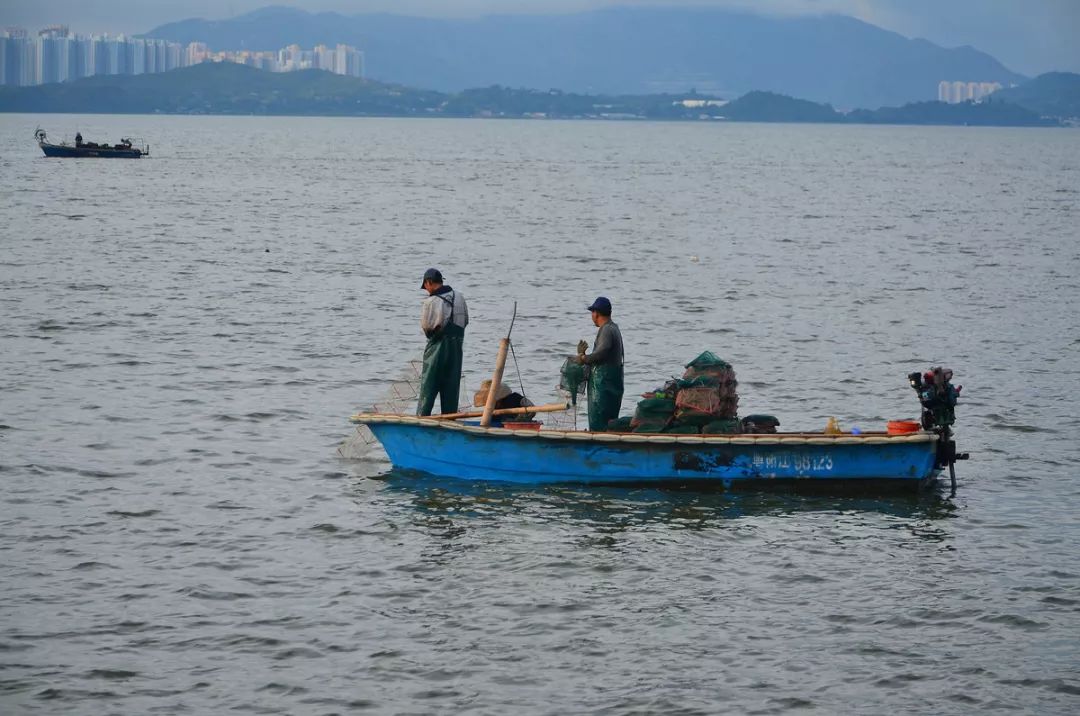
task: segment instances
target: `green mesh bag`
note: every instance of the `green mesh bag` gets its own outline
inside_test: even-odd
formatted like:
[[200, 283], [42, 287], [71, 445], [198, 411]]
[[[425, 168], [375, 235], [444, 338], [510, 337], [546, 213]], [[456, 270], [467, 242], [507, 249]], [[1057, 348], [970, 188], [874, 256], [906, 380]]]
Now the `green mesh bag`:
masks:
[[649, 416], [660, 416], [669, 417], [675, 412], [676, 406], [675, 400], [668, 398], [647, 398], [638, 402], [636, 414], [642, 417]]
[[572, 403], [576, 405], [578, 396], [585, 394], [588, 377], [588, 366], [579, 363], [575, 358], [567, 358], [561, 369], [559, 388], [570, 394]]
[[701, 430], [702, 434], [718, 435], [727, 434], [737, 434], [741, 432], [741, 422], [737, 419], [733, 418], [731, 419], [714, 420], [704, 425]]
[[717, 420], [717, 416], [713, 414], [701, 412], [693, 410], [679, 409], [676, 413], [674, 417], [676, 423], [682, 425], [687, 425], [700, 427]]
[[686, 368], [719, 368], [730, 369], [731, 365], [710, 351], [705, 351], [700, 354], [692, 361], [684, 366]]
[[635, 419], [633, 425], [632, 432], [637, 433], [661, 433], [668, 425], [669, 421], [665, 419], [641, 420]]
[[682, 434], [695, 435], [699, 433], [700, 429], [697, 425], [681, 425], [677, 424], [675, 425], [671, 425], [664, 429], [664, 434]]
[[708, 387], [715, 388], [719, 386], [720, 382], [715, 376], [708, 374], [695, 374], [694, 376], [681, 379], [676, 379], [673, 381], [679, 391], [691, 388]]

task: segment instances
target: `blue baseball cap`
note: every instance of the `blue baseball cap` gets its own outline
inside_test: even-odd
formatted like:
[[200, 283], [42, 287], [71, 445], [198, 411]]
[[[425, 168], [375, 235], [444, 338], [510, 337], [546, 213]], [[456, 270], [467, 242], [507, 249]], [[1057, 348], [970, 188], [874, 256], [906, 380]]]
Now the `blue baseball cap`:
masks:
[[612, 311], [612, 305], [609, 299], [601, 296], [595, 299], [592, 305], [588, 306], [586, 310], [599, 312], [604, 315], [610, 315]]
[[423, 289], [424, 283], [430, 280], [439, 283], [443, 283], [443, 277], [440, 271], [435, 268], [430, 268], [425, 271], [420, 288]]

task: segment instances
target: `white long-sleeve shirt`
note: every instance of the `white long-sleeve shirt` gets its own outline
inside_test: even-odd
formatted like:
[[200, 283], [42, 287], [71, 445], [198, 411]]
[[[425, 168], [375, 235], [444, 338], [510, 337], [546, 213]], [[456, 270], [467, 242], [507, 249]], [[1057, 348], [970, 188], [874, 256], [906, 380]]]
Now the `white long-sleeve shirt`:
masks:
[[452, 313], [454, 324], [464, 329], [469, 321], [467, 305], [463, 296], [452, 289], [448, 291], [432, 295], [425, 299], [422, 305], [420, 324], [423, 331], [429, 337], [434, 333], [443, 329], [449, 323]]

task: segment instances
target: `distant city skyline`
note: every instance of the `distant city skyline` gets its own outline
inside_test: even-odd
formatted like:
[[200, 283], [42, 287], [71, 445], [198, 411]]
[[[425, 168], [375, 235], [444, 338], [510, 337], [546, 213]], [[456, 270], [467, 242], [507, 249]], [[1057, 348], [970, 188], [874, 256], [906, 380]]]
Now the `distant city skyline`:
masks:
[[224, 19], [273, 4], [290, 6], [313, 12], [331, 11], [349, 15], [378, 12], [445, 17], [513, 13], [546, 14], [580, 11], [622, 5], [677, 6], [704, 6], [752, 11], [762, 14], [809, 14], [832, 13], [848, 15], [910, 37], [921, 37], [946, 47], [970, 45], [991, 54], [1011, 69], [1031, 76], [1053, 70], [1080, 72], [1080, 42], [1075, 41], [1080, 23], [1080, 0], [1001, 0], [991, 3], [980, 0], [694, 0], [367, 0], [360, 2], [341, 0], [165, 0], [101, 0], [91, 3], [68, 0], [37, 0], [32, 3], [15, 3], [0, 10], [0, 26], [15, 25], [34, 30], [53, 24], [68, 24], [75, 32], [142, 34], [161, 24], [193, 18]]
[[363, 77], [364, 57], [362, 51], [341, 43], [332, 48], [320, 44], [307, 51], [295, 43], [273, 52], [212, 48], [201, 42], [183, 44], [162, 40], [137, 38], [123, 34], [75, 34], [65, 25], [53, 25], [34, 32], [25, 28], [9, 27], [0, 29], [0, 86], [27, 86], [70, 81], [97, 75], [135, 75], [165, 72], [206, 62], [233, 62], [272, 72], [286, 72], [318, 68], [340, 75]]

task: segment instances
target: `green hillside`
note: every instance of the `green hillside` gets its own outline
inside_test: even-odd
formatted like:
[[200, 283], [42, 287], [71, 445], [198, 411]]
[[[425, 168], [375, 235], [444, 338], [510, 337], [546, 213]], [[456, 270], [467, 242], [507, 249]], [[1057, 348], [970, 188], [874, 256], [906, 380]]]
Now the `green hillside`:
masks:
[[310, 70], [288, 73], [272, 73], [233, 63], [206, 63], [165, 73], [128, 76], [94, 76], [73, 82], [21, 88], [0, 87], [0, 110], [20, 112], [159, 113], [189, 114], [360, 115], [412, 115], [437, 108], [443, 99], [442, 94], [394, 86], [317, 70]]
[[1039, 76], [1018, 86], [998, 91], [992, 97], [1017, 104], [1044, 116], [1064, 118], [1080, 118], [1080, 74], [1064, 72], [1051, 72]]
[[[829, 106], [770, 92], [750, 92], [726, 104], [696, 93], [639, 95], [593, 95], [492, 86], [449, 94], [337, 75], [318, 70], [283, 73], [272, 73], [233, 63], [207, 63], [166, 73], [130, 76], [96, 76], [71, 82], [27, 87], [0, 87], [0, 111], [36, 113], [225, 114], [339, 116], [404, 116], [588, 118], [781, 122], [926, 124], [1004, 126], [1053, 126], [1060, 122], [1039, 115], [1048, 114], [1002, 101], [997, 93], [986, 102], [951, 105], [938, 102], [926, 102], [841, 114]], [[1067, 107], [1072, 79], [1048, 78], [1042, 85], [1063, 90], [1044, 91], [1037, 96], [1057, 97], [1055, 107]]]
[[1042, 117], [1037, 113], [1018, 105], [998, 100], [996, 95], [979, 103], [970, 102], [951, 104], [937, 101], [913, 103], [899, 107], [884, 107], [877, 110], [855, 110], [848, 115], [848, 121], [857, 123], [878, 124], [996, 126], [1059, 126], [1059, 121]]
[[782, 122], [805, 122], [828, 123], [844, 121], [844, 117], [827, 104], [820, 104], [770, 92], [755, 91], [746, 94], [722, 107], [721, 114], [728, 119], [739, 121]]

